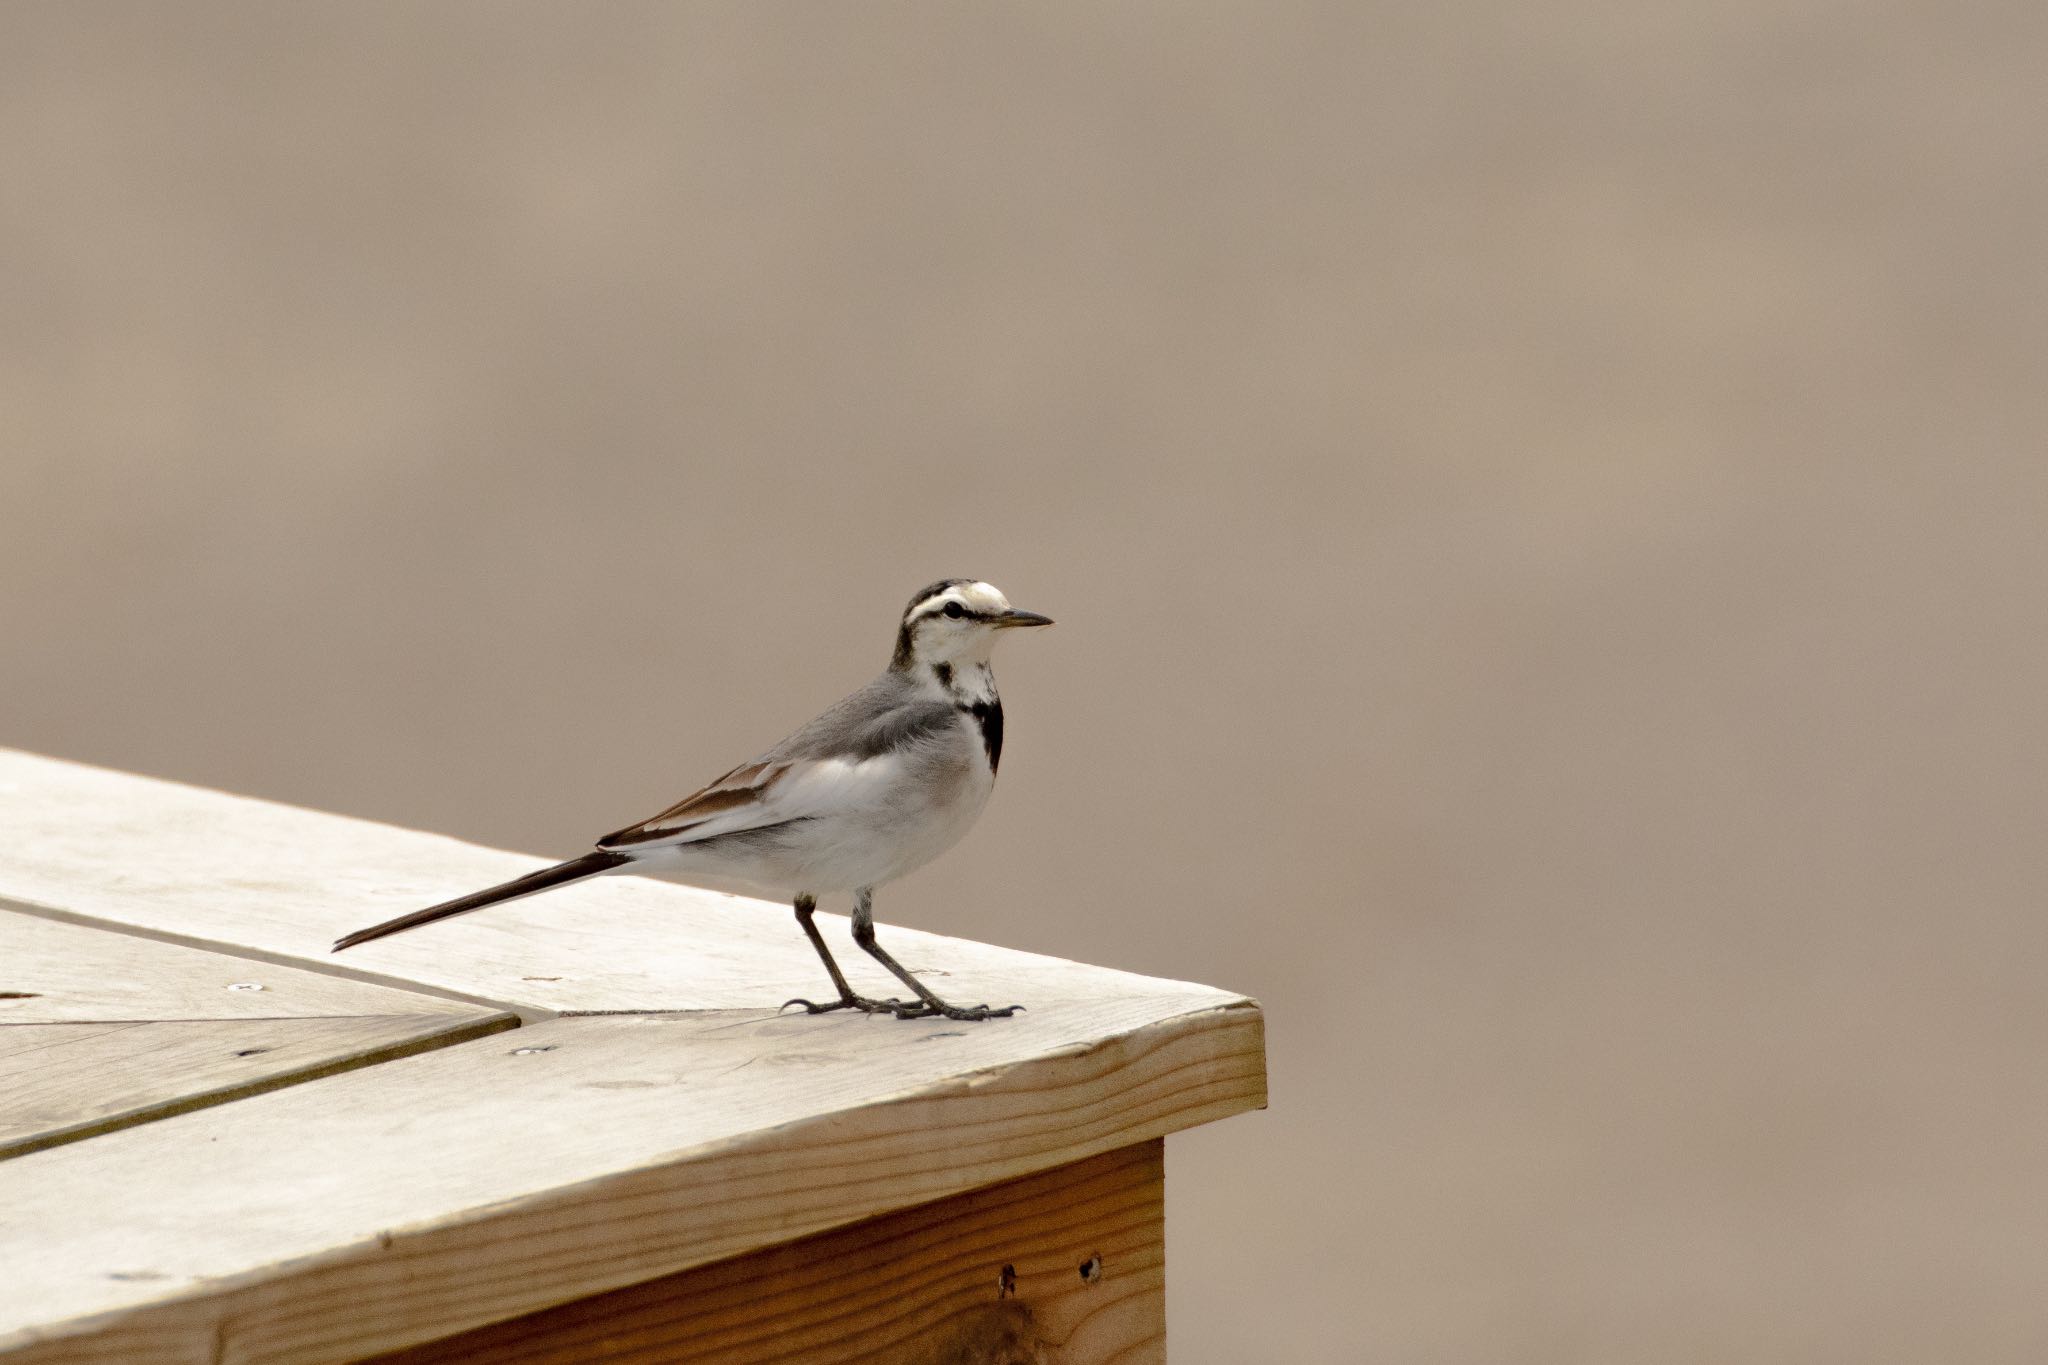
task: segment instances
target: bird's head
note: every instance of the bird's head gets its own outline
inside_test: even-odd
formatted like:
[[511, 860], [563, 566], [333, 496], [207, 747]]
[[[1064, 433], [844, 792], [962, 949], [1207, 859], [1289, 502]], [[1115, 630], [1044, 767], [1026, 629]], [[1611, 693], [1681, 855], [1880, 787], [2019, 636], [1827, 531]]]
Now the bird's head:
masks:
[[919, 664], [986, 663], [1000, 633], [1014, 628], [1052, 625], [1049, 617], [1013, 608], [1003, 593], [987, 582], [950, 578], [929, 586], [912, 598], [903, 615], [893, 665], [904, 669]]

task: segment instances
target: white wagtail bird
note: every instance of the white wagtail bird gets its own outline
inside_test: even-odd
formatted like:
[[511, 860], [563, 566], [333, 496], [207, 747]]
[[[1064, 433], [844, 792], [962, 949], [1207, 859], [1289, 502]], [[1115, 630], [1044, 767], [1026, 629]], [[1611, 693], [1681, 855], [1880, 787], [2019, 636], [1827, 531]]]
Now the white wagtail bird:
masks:
[[[888, 670], [774, 746], [649, 819], [606, 836], [589, 853], [511, 881], [349, 934], [336, 942], [335, 951], [467, 912], [610, 873], [643, 874], [722, 889], [744, 888], [792, 897], [798, 921], [839, 993], [833, 1002], [789, 1001], [815, 1014], [843, 1008], [913, 1019], [937, 1015], [965, 1021], [1007, 1016], [1022, 1007], [954, 1006], [938, 997], [878, 944], [872, 917], [873, 889], [919, 868], [958, 841], [974, 823], [991, 793], [1003, 745], [1004, 718], [989, 661], [998, 636], [1007, 629], [1051, 625], [1046, 616], [1013, 608], [1002, 593], [986, 582], [949, 578], [915, 595], [903, 614]], [[854, 892], [854, 940], [916, 994], [916, 1002], [863, 997], [852, 990], [813, 922], [819, 893]]]

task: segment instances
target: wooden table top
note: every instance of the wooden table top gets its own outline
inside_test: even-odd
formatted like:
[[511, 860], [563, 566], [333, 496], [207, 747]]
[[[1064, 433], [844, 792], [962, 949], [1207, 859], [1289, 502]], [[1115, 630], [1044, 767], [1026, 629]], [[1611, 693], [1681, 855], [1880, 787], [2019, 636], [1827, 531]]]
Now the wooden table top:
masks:
[[[0, 1360], [337, 1360], [392, 1349], [1046, 1169], [1264, 1105], [1263, 1025], [1256, 1003], [1227, 992], [885, 926], [884, 939], [907, 965], [962, 1000], [1027, 1004], [1019, 1017], [977, 1023], [776, 1013], [781, 1000], [821, 990], [820, 968], [786, 907], [622, 876], [533, 898], [331, 957], [326, 946], [343, 931], [527, 870], [541, 861], [360, 821], [0, 750], [0, 998], [0, 1077], [0, 1234]], [[849, 946], [840, 956], [858, 988], [886, 993], [887, 978]], [[847, 944], [844, 918], [820, 914], [828, 939]]]

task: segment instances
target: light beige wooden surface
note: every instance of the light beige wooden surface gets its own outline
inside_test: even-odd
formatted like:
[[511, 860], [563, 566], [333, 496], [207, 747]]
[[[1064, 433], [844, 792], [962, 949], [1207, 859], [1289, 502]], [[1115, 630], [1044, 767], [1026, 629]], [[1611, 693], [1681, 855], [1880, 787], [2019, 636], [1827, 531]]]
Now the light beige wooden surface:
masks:
[[1262, 1018], [1253, 1004], [1223, 996], [1193, 1009], [1182, 994], [1112, 996], [1084, 991], [1000, 1026], [745, 1013], [557, 1020], [0, 1163], [0, 1263], [10, 1267], [9, 1293], [0, 1302], [0, 1355], [13, 1363], [142, 1359], [163, 1362], [327, 1361], [395, 1348], [1098, 1154], [1263, 1104]]
[[[115, 934], [139, 958], [213, 944], [243, 955], [249, 981], [286, 981], [308, 1015], [271, 1021], [284, 1028], [326, 1018], [326, 991], [377, 990], [362, 978], [504, 1004], [533, 1021], [528, 1027], [0, 1161], [1, 1355], [10, 1361], [327, 1361], [387, 1350], [749, 1252], [1137, 1143], [1264, 1104], [1262, 1019], [1255, 1004], [1227, 992], [884, 927], [884, 938], [908, 964], [962, 1002], [1026, 1003], [1027, 1014], [982, 1024], [776, 1013], [786, 996], [822, 993], [822, 973], [786, 907], [624, 877], [529, 900], [333, 957], [326, 945], [341, 932], [532, 868], [540, 861], [365, 822], [0, 751], [0, 895], [65, 919], [62, 932]], [[69, 1016], [60, 969], [37, 1029], [79, 1029], [69, 1047], [119, 1050], [131, 1031]], [[210, 999], [202, 952], [167, 972], [166, 999]], [[890, 985], [850, 944], [842, 958], [861, 985]], [[461, 1005], [442, 999], [411, 1017], [459, 1020]], [[326, 976], [318, 985], [287, 979], [294, 963]], [[263, 1015], [215, 1019], [221, 1029], [261, 1025]], [[129, 990], [129, 1012], [147, 1017], [146, 992]]]
[[30, 998], [0, 999], [0, 1024], [170, 1020], [242, 1020], [410, 1014], [473, 1018], [478, 1007], [461, 1001], [247, 959], [0, 907], [0, 995], [25, 995]]
[[[205, 943], [228, 944], [312, 967], [436, 988], [517, 1008], [530, 1019], [555, 1012], [773, 1008], [790, 997], [827, 991], [823, 972], [786, 906], [631, 877], [607, 877], [330, 955], [327, 947], [344, 932], [534, 869], [546, 860], [477, 847], [453, 839], [0, 749], [0, 897]], [[1176, 993], [1193, 1006], [1223, 998], [1211, 988], [1098, 968], [890, 926], [886, 897], [878, 905], [884, 944], [942, 993], [968, 1003], [1008, 1004]], [[901, 986], [851, 944], [843, 915], [823, 913], [819, 922], [857, 988], [893, 995]], [[996, 931], [963, 905], [958, 928], [967, 935]]]
[[0, 1157], [225, 1100], [427, 1047], [474, 1037], [514, 1022], [505, 1011], [185, 947], [0, 908]]

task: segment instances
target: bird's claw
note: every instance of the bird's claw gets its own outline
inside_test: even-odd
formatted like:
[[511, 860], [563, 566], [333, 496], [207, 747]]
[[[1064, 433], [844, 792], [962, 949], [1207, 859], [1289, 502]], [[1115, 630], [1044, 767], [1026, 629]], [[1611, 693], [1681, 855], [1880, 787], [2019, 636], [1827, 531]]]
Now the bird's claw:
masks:
[[843, 1009], [854, 1009], [868, 1014], [889, 1013], [902, 1017], [903, 1002], [894, 998], [879, 1000], [850, 994], [830, 1003], [821, 1004], [802, 998], [794, 998], [786, 1002], [779, 1008], [778, 1014], [794, 1006], [800, 1006], [809, 1014], [820, 1014]]
[[1026, 1008], [1022, 1005], [994, 1008], [984, 1003], [970, 1008], [959, 1007], [939, 1002], [926, 1002], [896, 1011], [896, 1017], [904, 1019], [939, 1017], [963, 1021], [974, 1021], [1010, 1017]]
[[964, 1021], [973, 1021], [1009, 1017], [1025, 1009], [1021, 1004], [997, 1009], [982, 1003], [969, 1009], [938, 1002], [908, 1002], [895, 998], [880, 1000], [849, 994], [833, 1002], [821, 1004], [802, 998], [793, 998], [782, 1005], [777, 1013], [799, 1005], [809, 1014], [821, 1014], [842, 1009], [853, 1009], [869, 1014], [887, 1013], [904, 1020], [939, 1017]]

